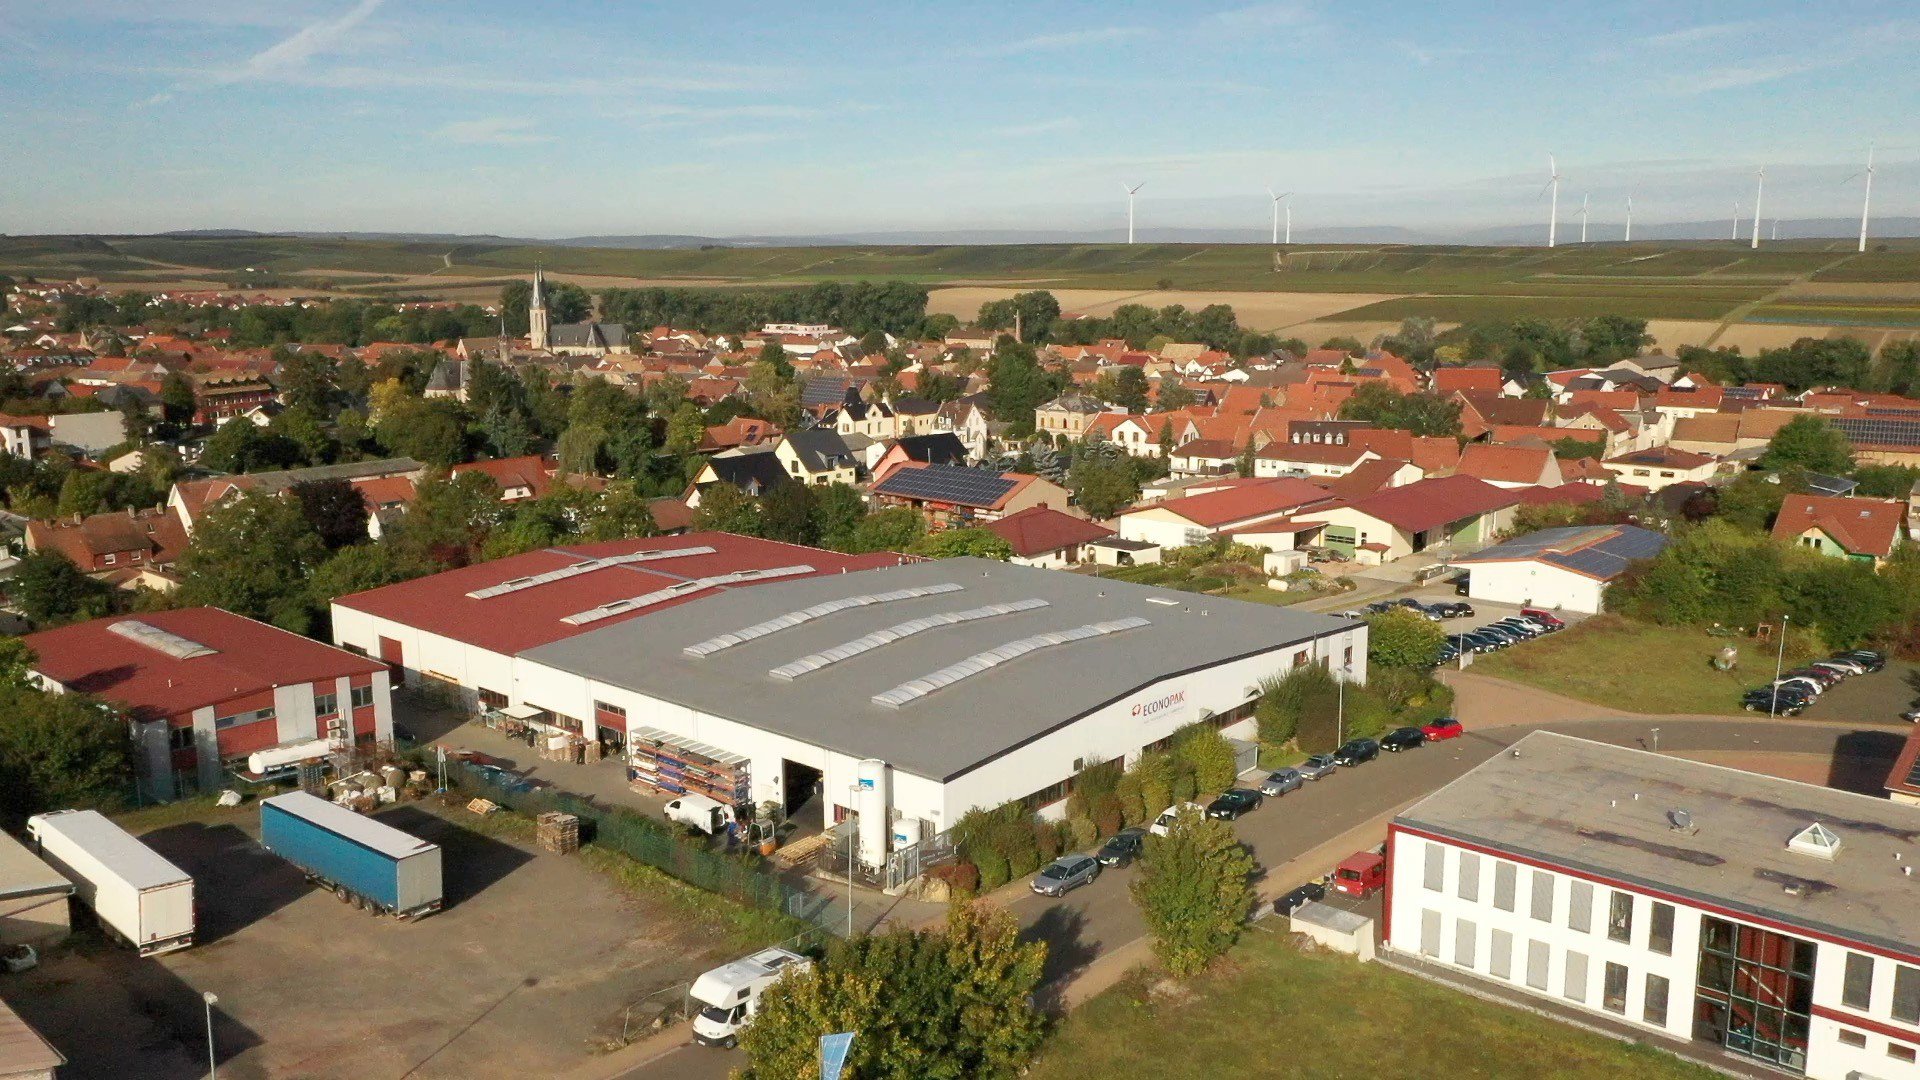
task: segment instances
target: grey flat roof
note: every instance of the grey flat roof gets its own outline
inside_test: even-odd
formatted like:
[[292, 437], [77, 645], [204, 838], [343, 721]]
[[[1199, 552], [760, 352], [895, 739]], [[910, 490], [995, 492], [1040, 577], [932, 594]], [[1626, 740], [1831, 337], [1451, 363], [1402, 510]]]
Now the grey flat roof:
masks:
[[[1920, 898], [1920, 879], [1901, 872], [1920, 858], [1920, 807], [1546, 732], [1534, 732], [1503, 752], [1411, 807], [1395, 820], [1399, 824], [1740, 913], [1772, 919], [1834, 937], [1909, 955], [1920, 954], [1920, 924], [1912, 917]], [[1816, 821], [1840, 838], [1841, 846], [1832, 862], [1788, 849], [1788, 840]], [[1677, 810], [1691, 817], [1691, 831], [1673, 828], [1668, 815]], [[1787, 884], [1800, 885], [1800, 896], [1787, 892]]]
[[29, 850], [24, 844], [7, 834], [0, 832], [0, 898], [29, 896], [54, 893], [69, 894], [73, 891], [73, 885]]
[[[766, 585], [722, 594], [526, 651], [525, 658], [715, 716], [725, 717], [851, 755], [878, 758], [919, 776], [947, 780], [1156, 681], [1340, 631], [1354, 623], [1337, 617], [974, 558], [961, 557]], [[875, 703], [872, 697], [972, 656], [1029, 636], [1137, 616], [1149, 620], [1146, 626], [1046, 648], [1005, 662], [893, 709]], [[1030, 599], [1047, 601], [1043, 607], [927, 629], [787, 681], [769, 674], [770, 669], [916, 618]], [[684, 647], [836, 599], [949, 582], [961, 590], [837, 611], [696, 659], [683, 653]]]

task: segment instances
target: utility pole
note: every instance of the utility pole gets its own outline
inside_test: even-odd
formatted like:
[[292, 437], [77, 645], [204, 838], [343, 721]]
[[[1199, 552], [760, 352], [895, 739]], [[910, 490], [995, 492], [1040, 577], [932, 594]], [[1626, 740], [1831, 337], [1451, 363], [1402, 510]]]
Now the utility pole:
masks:
[[1790, 614], [1783, 614], [1782, 618], [1780, 640], [1778, 644], [1775, 681], [1770, 689], [1769, 706], [1769, 712], [1770, 718], [1777, 718], [1778, 695], [1780, 690], [1779, 683], [1783, 667], [1784, 647], [1786, 642], [1788, 625], [1790, 618]]

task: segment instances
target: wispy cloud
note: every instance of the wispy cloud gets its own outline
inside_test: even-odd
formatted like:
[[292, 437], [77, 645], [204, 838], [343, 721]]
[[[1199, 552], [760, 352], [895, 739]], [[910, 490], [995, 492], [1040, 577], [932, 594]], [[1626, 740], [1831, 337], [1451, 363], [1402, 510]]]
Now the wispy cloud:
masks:
[[1028, 137], [1074, 130], [1079, 127], [1079, 120], [1070, 116], [1035, 122], [1012, 125], [989, 129], [988, 134], [1003, 137]]
[[470, 145], [520, 145], [553, 142], [555, 137], [537, 131], [532, 120], [506, 117], [490, 117], [477, 119], [450, 122], [434, 132], [435, 137], [455, 143]]
[[1815, 61], [1784, 58], [1775, 58], [1751, 63], [1709, 67], [1674, 77], [1673, 81], [1677, 90], [1689, 93], [1706, 93], [1754, 86], [1809, 72], [1829, 65]]
[[1209, 16], [1207, 22], [1215, 26], [1243, 30], [1257, 30], [1302, 26], [1314, 20], [1312, 12], [1302, 4], [1290, 3], [1262, 3], [1224, 10]]
[[799, 132], [744, 132], [732, 134], [716, 136], [702, 140], [702, 145], [711, 148], [723, 148], [761, 145], [790, 140], [798, 137]]
[[1743, 34], [1760, 25], [1757, 20], [1737, 20], [1695, 26], [1648, 36], [1641, 39], [1643, 44], [1657, 48], [1679, 48], [1697, 45]]
[[1108, 27], [1037, 35], [1002, 43], [986, 45], [974, 51], [974, 55], [993, 57], [1052, 51], [1063, 51], [1092, 45], [1117, 42], [1143, 37], [1149, 32], [1145, 27], [1125, 26]]
[[[384, 0], [360, 0], [342, 14], [310, 23], [234, 67], [208, 73], [207, 85], [221, 86], [279, 76], [302, 67], [315, 56], [331, 51], [380, 7]], [[174, 90], [158, 94], [149, 100], [149, 105], [164, 102], [174, 93], [187, 88], [184, 84]]]

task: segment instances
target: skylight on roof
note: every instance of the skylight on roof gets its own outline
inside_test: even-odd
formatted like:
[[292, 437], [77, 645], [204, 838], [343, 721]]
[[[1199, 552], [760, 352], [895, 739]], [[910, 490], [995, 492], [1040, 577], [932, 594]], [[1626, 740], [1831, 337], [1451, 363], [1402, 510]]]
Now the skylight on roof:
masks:
[[920, 678], [909, 681], [872, 697], [873, 703], [896, 709], [938, 690], [1037, 650], [1108, 635], [1150, 625], [1150, 620], [1135, 616], [1026, 637], [974, 655]]
[[1787, 843], [1789, 850], [1828, 861], [1834, 861], [1843, 844], [1840, 836], [1816, 821], [1794, 835]]
[[511, 579], [492, 586], [467, 592], [466, 597], [473, 599], [487, 599], [562, 580], [610, 567], [681, 557], [716, 553], [711, 546], [693, 546], [684, 548], [638, 552], [629, 554], [589, 559], [540, 574]]
[[743, 571], [682, 581], [653, 592], [604, 604], [588, 610], [564, 617], [561, 621], [571, 625], [584, 625], [716, 587], [812, 573], [815, 568], [805, 564]]
[[106, 628], [111, 632], [176, 659], [185, 660], [217, 654], [218, 650], [142, 621], [129, 619], [113, 623]]
[[1016, 601], [996, 603], [973, 609], [931, 615], [896, 624], [770, 670], [772, 676], [790, 680], [916, 634], [942, 627], [1047, 607], [1049, 602], [1035, 597]]
[[686, 647], [683, 651], [688, 656], [699, 658], [838, 612], [873, 605], [962, 591], [964, 587], [954, 583], [939, 583], [871, 594], [864, 594], [832, 600], [782, 615], [734, 632], [719, 635]]

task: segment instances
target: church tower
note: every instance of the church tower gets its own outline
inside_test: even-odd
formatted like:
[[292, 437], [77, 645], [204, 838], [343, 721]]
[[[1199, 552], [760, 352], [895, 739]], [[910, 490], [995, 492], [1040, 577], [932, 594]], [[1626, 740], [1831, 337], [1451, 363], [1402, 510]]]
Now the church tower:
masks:
[[529, 306], [529, 334], [531, 348], [535, 350], [546, 350], [549, 346], [549, 320], [544, 293], [544, 278], [540, 269], [536, 268], [533, 280]]

